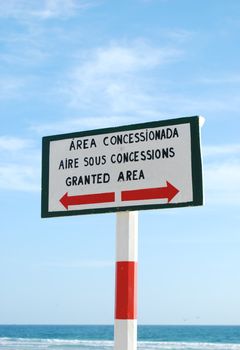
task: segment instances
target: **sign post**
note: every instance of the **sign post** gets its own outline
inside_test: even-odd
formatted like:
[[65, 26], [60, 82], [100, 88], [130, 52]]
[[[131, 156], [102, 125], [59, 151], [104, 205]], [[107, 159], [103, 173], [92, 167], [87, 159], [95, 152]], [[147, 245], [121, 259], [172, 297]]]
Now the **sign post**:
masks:
[[112, 212], [117, 212], [116, 243], [116, 278], [115, 301], [115, 321], [114, 332], [115, 350], [136, 350], [137, 342], [137, 251], [138, 223], [137, 210], [158, 209], [183, 207], [203, 205], [202, 167], [200, 137], [200, 116], [191, 117], [167, 120], [110, 128], [44, 137], [42, 151], [42, 217], [52, 217]]
[[114, 336], [114, 350], [136, 350], [137, 346], [137, 282], [138, 238], [138, 212], [134, 212], [123, 212], [117, 213], [116, 242], [116, 276], [115, 299], [115, 313]]
[[43, 142], [42, 198], [42, 217], [49, 217], [112, 212], [167, 208], [202, 205], [203, 201], [202, 180], [202, 169], [200, 143], [199, 117], [188, 117], [119, 127], [44, 137]]

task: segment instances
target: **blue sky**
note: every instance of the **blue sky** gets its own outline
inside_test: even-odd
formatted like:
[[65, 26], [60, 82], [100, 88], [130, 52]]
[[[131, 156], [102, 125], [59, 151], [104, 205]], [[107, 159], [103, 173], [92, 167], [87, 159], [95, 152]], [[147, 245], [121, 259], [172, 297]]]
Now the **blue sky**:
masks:
[[240, 64], [239, 60], [240, 2], [236, 0], [191, 1], [187, 0], [44, 0], [12, 0], [0, 2], [0, 195], [1, 217], [0, 240], [0, 323], [95, 323], [104, 324], [113, 322], [114, 306], [115, 214], [93, 215], [51, 219], [40, 219], [41, 143], [42, 136], [54, 134], [202, 114], [206, 120], [202, 133], [205, 192], [205, 207], [147, 211], [139, 213], [139, 324], [240, 324], [239, 224], [240, 194], [239, 176], [240, 172], [239, 112]]

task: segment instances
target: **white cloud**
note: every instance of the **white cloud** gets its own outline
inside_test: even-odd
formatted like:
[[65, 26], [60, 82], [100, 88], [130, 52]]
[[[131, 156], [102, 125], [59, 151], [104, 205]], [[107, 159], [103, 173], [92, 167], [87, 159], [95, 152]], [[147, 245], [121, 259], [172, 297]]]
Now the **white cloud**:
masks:
[[95, 49], [93, 53], [92, 51], [90, 61], [88, 60], [77, 70], [74, 71], [83, 74], [83, 73], [87, 75], [87, 77], [92, 76], [96, 77], [97, 76], [110, 75], [114, 74], [119, 75], [130, 72], [135, 72], [144, 69], [152, 69], [162, 64], [167, 63], [174, 58], [179, 55], [179, 51], [171, 48], [162, 49], [152, 46], [141, 40], [140, 40], [128, 45], [122, 45], [114, 43], [107, 47]]
[[163, 32], [167, 38], [172, 40], [175, 42], [180, 44], [185, 42], [188, 41], [193, 38], [194, 34], [194, 32], [192, 31], [188, 31], [184, 29], [176, 29], [178, 30], [171, 29], [173, 30], [163, 31]]
[[7, 99], [15, 98], [19, 96], [23, 87], [25, 87], [25, 83], [24, 79], [22, 79], [14, 77], [0, 77], [0, 100]]
[[218, 74], [218, 77], [203, 77], [198, 81], [201, 83], [212, 85], [232, 84], [239, 84], [240, 82], [240, 76], [239, 72], [236, 72], [236, 73], [225, 75], [227, 74], [221, 75], [220, 73], [220, 77]]
[[240, 205], [240, 184], [239, 180], [240, 172], [240, 161], [233, 161], [231, 162], [217, 163], [206, 166], [205, 174], [206, 194], [206, 203], [210, 203], [222, 205]]
[[[77, 58], [78, 62], [69, 74], [67, 79], [61, 81], [57, 92], [63, 96], [73, 109], [77, 110], [79, 115], [85, 116], [91, 114], [95, 117], [111, 118], [116, 115], [125, 117], [130, 116], [138, 119], [138, 121], [159, 119], [165, 117], [182, 116], [199, 114], [206, 115], [220, 114], [239, 111], [240, 105], [239, 96], [235, 93], [224, 93], [224, 98], [222, 93], [209, 94], [204, 91], [200, 94], [196, 92], [196, 82], [190, 80], [185, 83], [192, 88], [189, 94], [183, 94], [178, 80], [174, 81], [165, 80], [164, 68], [169, 69], [170, 65], [178, 62], [183, 59], [185, 53], [181, 50], [176, 49], [177, 45], [165, 47], [159, 47], [141, 39], [130, 42], [114, 42], [107, 46], [88, 51]], [[180, 41], [179, 37], [186, 37], [188, 33], [182, 33], [171, 33], [179, 38], [174, 41]]]
[[240, 205], [240, 183], [239, 179], [240, 175], [240, 144], [228, 144], [226, 145], [221, 145], [215, 146], [213, 145], [204, 147], [204, 152], [203, 150], [205, 169], [204, 173], [205, 175], [206, 202], [223, 205], [229, 204], [236, 205]]
[[114, 263], [112, 261], [92, 260], [84, 260], [80, 261], [76, 261], [58, 262], [48, 262], [40, 265], [44, 267], [59, 268], [65, 268], [69, 269], [76, 268], [103, 268], [114, 267]]
[[143, 40], [135, 40], [134, 42], [122, 43], [112, 43], [107, 46], [87, 51], [76, 58], [78, 62], [72, 70], [68, 72], [68, 76], [63, 76], [62, 80], [58, 82], [58, 88], [53, 93], [60, 95], [62, 102], [65, 98], [65, 101], [73, 111], [74, 116], [55, 123], [43, 123], [36, 125], [32, 125], [31, 129], [36, 131], [42, 134], [46, 133], [67, 132], [88, 129], [133, 123], [141, 121], [143, 116], [145, 120], [156, 119], [160, 117], [162, 111], [159, 107], [163, 99], [153, 96], [152, 91], [155, 82], [154, 72], [182, 57], [182, 52], [171, 47], [163, 48], [156, 47]]
[[0, 136], [0, 189], [16, 190], [21, 191], [40, 191], [40, 153], [32, 140], [18, 138], [10, 136]]
[[184, 116], [189, 115], [189, 116], [199, 114], [204, 117], [210, 114], [212, 117], [214, 113], [218, 116], [223, 113], [238, 112], [240, 108], [240, 100], [238, 94], [225, 94], [227, 93], [216, 95], [210, 95], [198, 96], [194, 94], [184, 95], [175, 92], [165, 93], [158, 93], [160, 94], [155, 93], [152, 98], [152, 102], [156, 110], [158, 106], [164, 109], [166, 115]]
[[89, 52], [73, 70], [62, 93], [69, 98], [71, 105], [82, 110], [89, 109], [107, 114], [121, 114], [126, 113], [135, 115], [142, 110], [148, 110], [152, 100], [151, 94], [153, 78], [151, 76], [156, 69], [178, 59], [182, 56], [182, 52], [173, 48], [163, 48], [155, 47], [142, 40], [138, 40], [131, 43], [125, 44], [113, 43], [106, 47], [97, 49]]
[[31, 147], [33, 142], [30, 140], [20, 138], [16, 137], [8, 136], [0, 136], [0, 152], [3, 151], [11, 151], [9, 152], [17, 151], [21, 151], [30, 147]]
[[6, 17], [20, 19], [26, 19], [31, 17], [37, 19], [48, 19], [58, 17], [66, 17], [74, 15], [78, 10], [85, 9], [97, 4], [100, 1], [88, 0], [31, 0], [10, 0], [6, 1], [0, 1], [0, 17]]
[[39, 191], [40, 187], [39, 180], [39, 171], [34, 166], [18, 164], [0, 164], [0, 188], [5, 189], [21, 191]]
[[212, 145], [213, 146], [207, 146], [203, 147], [203, 152], [204, 156], [208, 157], [212, 156], [231, 156], [240, 155], [240, 144], [229, 144], [225, 145], [220, 145], [216, 146]]
[[59, 122], [53, 123], [48, 123], [36, 125], [33, 125], [29, 128], [41, 135], [53, 134], [73, 132], [82, 131], [92, 129], [102, 128], [121, 125], [126, 124], [133, 123], [137, 122], [136, 118], [130, 116], [126, 117], [122, 116], [112, 116], [108, 117], [90, 117], [86, 118], [86, 117], [73, 118], [65, 119]]
[[[17, 65], [23, 67], [31, 68], [46, 61], [49, 57], [49, 53], [44, 52], [44, 48], [38, 47], [39, 43], [32, 44], [29, 40], [29, 43], [25, 43], [20, 46], [16, 44], [12, 44], [12, 48], [7, 52], [0, 55], [0, 60], [2, 64], [6, 64], [12, 67]], [[26, 81], [26, 78], [19, 79], [15, 77], [13, 78], [9, 77], [5, 78], [3, 77], [0, 79], [4, 82], [0, 82], [0, 83], [12, 87], [16, 86], [18, 88], [24, 86]], [[25, 76], [30, 74], [25, 73]]]
[[57, 17], [62, 17], [71, 16], [75, 14], [75, 12], [81, 9], [85, 9], [88, 8], [93, 5], [93, 1], [87, 0], [46, 0], [45, 3], [45, 8], [42, 9], [32, 13], [35, 15], [40, 18], [45, 19]]
[[140, 0], [140, 2], [144, 3], [149, 4], [157, 2], [164, 3], [169, 2], [169, 0]]

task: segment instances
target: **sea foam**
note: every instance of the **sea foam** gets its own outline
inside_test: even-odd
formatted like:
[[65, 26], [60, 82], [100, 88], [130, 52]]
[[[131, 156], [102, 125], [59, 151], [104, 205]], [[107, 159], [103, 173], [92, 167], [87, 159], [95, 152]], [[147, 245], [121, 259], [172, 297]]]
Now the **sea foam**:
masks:
[[[113, 341], [103, 340], [80, 340], [74, 339], [70, 340], [62, 339], [46, 339], [14, 338], [10, 338], [4, 337], [0, 339], [0, 349], [9, 350], [41, 350], [45, 349], [54, 350], [64, 350], [68, 349], [81, 350], [113, 350]], [[141, 350], [240, 350], [240, 344], [217, 343], [191, 342], [162, 342], [138, 341], [138, 349]]]

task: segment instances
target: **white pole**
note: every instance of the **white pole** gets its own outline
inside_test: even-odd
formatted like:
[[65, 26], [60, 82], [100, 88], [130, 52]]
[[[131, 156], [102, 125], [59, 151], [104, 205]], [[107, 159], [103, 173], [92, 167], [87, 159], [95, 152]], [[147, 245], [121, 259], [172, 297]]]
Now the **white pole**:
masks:
[[116, 275], [115, 298], [115, 314], [114, 337], [114, 350], [137, 350], [137, 264], [138, 256], [137, 258], [138, 250], [138, 212], [117, 212], [116, 237]]

